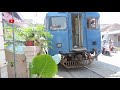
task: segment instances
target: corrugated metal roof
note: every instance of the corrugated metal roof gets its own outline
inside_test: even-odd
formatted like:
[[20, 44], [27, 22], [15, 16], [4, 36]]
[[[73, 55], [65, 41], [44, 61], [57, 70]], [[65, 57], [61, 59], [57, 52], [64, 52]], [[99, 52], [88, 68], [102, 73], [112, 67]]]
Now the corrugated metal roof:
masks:
[[120, 24], [115, 23], [110, 25], [109, 25], [101, 29], [102, 32], [106, 32], [107, 31], [111, 32], [112, 31], [120, 30]]
[[[23, 17], [21, 17], [20, 13], [14, 12], [13, 13], [14, 17], [15, 17], [23, 21]], [[12, 12], [8, 12], [8, 13], [12, 15]]]

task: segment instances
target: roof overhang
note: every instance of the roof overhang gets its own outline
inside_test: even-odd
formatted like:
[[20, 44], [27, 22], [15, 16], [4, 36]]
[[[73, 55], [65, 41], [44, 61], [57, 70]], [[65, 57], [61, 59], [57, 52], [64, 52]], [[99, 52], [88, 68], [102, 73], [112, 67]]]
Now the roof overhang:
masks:
[[107, 33], [109, 34], [120, 34], [120, 30], [116, 30], [118, 31], [111, 31]]
[[[15, 17], [21, 20], [22, 22], [24, 19], [20, 13], [18, 12], [13, 12], [14, 17]], [[7, 12], [10, 13], [12, 16], [12, 12]]]

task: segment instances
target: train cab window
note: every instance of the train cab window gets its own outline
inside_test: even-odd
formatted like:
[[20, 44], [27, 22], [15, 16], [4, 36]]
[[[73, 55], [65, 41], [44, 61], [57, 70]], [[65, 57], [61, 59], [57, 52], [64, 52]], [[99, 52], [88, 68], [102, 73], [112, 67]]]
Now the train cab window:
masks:
[[87, 28], [90, 29], [98, 29], [99, 27], [99, 19], [97, 18], [91, 18], [87, 19]]
[[50, 29], [53, 30], [62, 30], [66, 29], [66, 17], [51, 17], [50, 20]]

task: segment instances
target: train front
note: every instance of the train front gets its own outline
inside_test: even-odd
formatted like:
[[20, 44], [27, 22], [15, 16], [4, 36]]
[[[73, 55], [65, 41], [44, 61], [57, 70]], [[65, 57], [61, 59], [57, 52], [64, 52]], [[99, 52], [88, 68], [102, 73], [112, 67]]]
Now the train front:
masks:
[[51, 12], [47, 14], [46, 19], [46, 29], [53, 35], [52, 44], [48, 44], [53, 47], [51, 48], [53, 49], [49, 49], [48, 52], [50, 55], [61, 54], [62, 56], [61, 64], [67, 68], [73, 68], [87, 66], [85, 65], [91, 64], [92, 61], [97, 58], [101, 51], [101, 39], [99, 21], [99, 17], [100, 17], [98, 13], [90, 12], [69, 12], [71, 13], [63, 12]]

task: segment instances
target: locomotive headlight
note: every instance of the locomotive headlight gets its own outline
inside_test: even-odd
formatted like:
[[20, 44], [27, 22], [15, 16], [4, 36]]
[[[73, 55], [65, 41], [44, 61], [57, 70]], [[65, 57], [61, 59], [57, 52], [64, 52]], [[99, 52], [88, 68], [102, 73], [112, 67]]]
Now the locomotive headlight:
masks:
[[57, 48], [61, 48], [62, 47], [62, 43], [58, 43], [56, 44]]

